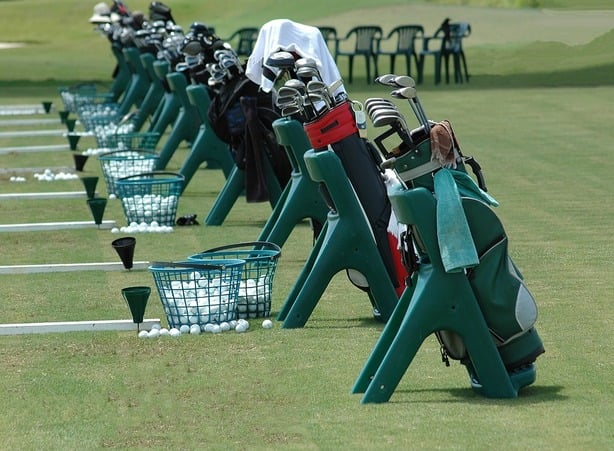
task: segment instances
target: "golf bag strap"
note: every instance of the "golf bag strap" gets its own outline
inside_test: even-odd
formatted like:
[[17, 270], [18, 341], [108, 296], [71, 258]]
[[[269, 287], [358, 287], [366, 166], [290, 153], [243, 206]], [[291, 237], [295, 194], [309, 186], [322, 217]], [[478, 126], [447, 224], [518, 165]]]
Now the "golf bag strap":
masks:
[[477, 161], [476, 161], [472, 155], [468, 157], [463, 157], [463, 162], [470, 166], [477, 179], [478, 185], [484, 192], [487, 192], [487, 188], [484, 176], [482, 172], [481, 167]]
[[409, 182], [415, 179], [432, 172], [436, 171], [442, 167], [438, 160], [433, 160], [429, 161], [429, 162], [406, 171], [400, 172], [399, 173], [400, 178], [405, 182]]

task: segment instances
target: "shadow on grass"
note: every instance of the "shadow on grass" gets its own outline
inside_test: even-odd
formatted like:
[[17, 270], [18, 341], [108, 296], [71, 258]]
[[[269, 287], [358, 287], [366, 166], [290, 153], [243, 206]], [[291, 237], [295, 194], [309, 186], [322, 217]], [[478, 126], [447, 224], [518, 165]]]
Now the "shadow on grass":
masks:
[[[405, 390], [397, 390], [398, 393], [421, 395], [420, 399], [394, 400], [395, 403], [437, 403], [442, 402], [441, 395], [449, 395], [452, 397], [444, 402], [469, 402], [484, 405], [489, 405], [505, 403], [510, 406], [512, 402], [522, 406], [546, 402], [562, 401], [568, 398], [561, 394], [564, 386], [554, 386], [532, 385], [521, 389], [517, 398], [503, 399], [487, 398], [481, 395], [472, 389], [468, 382], [467, 388], [449, 388]], [[432, 399], [425, 399], [424, 395], [430, 393], [436, 396]]]

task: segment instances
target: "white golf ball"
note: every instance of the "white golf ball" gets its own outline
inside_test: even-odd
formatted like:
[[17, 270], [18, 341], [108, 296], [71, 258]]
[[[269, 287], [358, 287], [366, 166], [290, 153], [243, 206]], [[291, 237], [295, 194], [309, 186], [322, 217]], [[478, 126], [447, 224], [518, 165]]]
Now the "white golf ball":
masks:
[[160, 336], [160, 330], [156, 328], [152, 328], [149, 332], [148, 334], [149, 338], [156, 338]]
[[138, 333], [138, 337], [141, 338], [149, 338], [149, 334], [148, 331], [144, 330], [142, 330]]
[[262, 322], [262, 327], [265, 329], [271, 329], [273, 326], [272, 320], [266, 319]]
[[244, 324], [246, 323], [238, 323], [235, 328], [235, 331], [239, 333], [242, 333], [247, 331], [247, 326]]
[[189, 332], [190, 334], [197, 335], [201, 333], [201, 329], [199, 325], [197, 324], [192, 324], [194, 325], [190, 326]]
[[166, 328], [161, 328], [159, 331], [159, 335], [162, 336], [168, 336], [169, 334], [169, 330]]
[[179, 337], [181, 334], [180, 330], [176, 328], [171, 328], [169, 331], [169, 335], [172, 337]]
[[191, 332], [190, 331], [190, 326], [184, 324], [180, 326], [179, 330], [182, 334]]
[[223, 331], [219, 325], [215, 324], [214, 324], [211, 329], [211, 332], [215, 334], [223, 332]]

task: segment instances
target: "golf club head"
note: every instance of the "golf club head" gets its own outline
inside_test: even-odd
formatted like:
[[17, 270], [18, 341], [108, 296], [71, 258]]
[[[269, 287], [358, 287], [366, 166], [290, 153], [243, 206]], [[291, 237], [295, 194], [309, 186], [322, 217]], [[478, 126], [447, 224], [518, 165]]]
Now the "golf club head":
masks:
[[328, 90], [328, 86], [323, 82], [319, 80], [312, 80], [307, 83], [306, 87], [308, 92], [320, 92]]
[[371, 101], [373, 102], [365, 103], [365, 108], [367, 112], [367, 113], [371, 114], [371, 110], [382, 108], [397, 109], [396, 104], [395, 106], [392, 102], [386, 101]]
[[371, 119], [374, 127], [378, 128], [381, 127], [396, 124], [398, 124], [400, 120], [398, 116], [383, 113], [374, 116]]
[[277, 92], [278, 97], [302, 96], [302, 92], [295, 88], [290, 86], [284, 85], [279, 88]]
[[294, 79], [290, 79], [285, 82], [284, 86], [280, 88], [280, 90], [284, 87], [291, 88], [295, 89], [297, 91], [302, 95], [306, 93], [306, 86], [304, 82], [300, 80]]
[[320, 75], [318, 70], [314, 67], [308, 66], [304, 66], [296, 69], [296, 75], [301, 78], [303, 79], [307, 79], [311, 80], [311, 79], [315, 78], [318, 80], [320, 79]]
[[393, 74], [386, 74], [376, 77], [375, 82], [382, 85], [389, 86], [397, 86], [394, 84], [394, 80], [397, 76]]
[[415, 81], [412, 77], [405, 75], [399, 75], [401, 76], [396, 76], [393, 80], [394, 85], [400, 88], [409, 87], [415, 88], [416, 84]]
[[298, 69], [302, 67], [308, 67], [317, 68], [317, 64], [315, 60], [315, 59], [308, 57], [304, 57], [297, 59], [295, 63], [297, 69]]
[[292, 106], [298, 106], [302, 104], [296, 99], [298, 98], [294, 97], [283, 97], [281, 98], [277, 98], [275, 102], [276, 106], [281, 109]]
[[272, 53], [267, 59], [265, 64], [270, 67], [273, 67], [283, 69], [289, 69], [294, 68], [295, 62], [293, 55], [291, 53], [284, 51], [277, 51], [279, 52]]
[[404, 99], [413, 99], [415, 98], [417, 94], [417, 90], [415, 88], [411, 87], [403, 87], [405, 88], [400, 88], [391, 92], [391, 96], [395, 98]]

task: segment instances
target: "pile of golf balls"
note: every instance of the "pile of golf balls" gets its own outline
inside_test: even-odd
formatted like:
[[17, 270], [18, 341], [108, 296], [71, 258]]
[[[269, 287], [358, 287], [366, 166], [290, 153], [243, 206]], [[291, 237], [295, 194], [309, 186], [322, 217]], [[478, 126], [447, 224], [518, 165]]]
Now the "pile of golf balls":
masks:
[[110, 147], [119, 148], [124, 147], [124, 142], [118, 142], [117, 135], [125, 134], [134, 132], [134, 125], [130, 123], [119, 125], [111, 123], [104, 125], [98, 125], [94, 127], [93, 133], [95, 134], [98, 145], [102, 147]]
[[128, 226], [123, 226], [119, 228], [115, 227], [111, 229], [111, 233], [169, 233], [174, 230], [172, 226], [167, 226], [161, 225], [156, 221], [152, 221], [151, 223], [147, 223], [143, 222], [139, 223], [135, 222], [131, 222]]
[[147, 194], [143, 195], [136, 195], [122, 198], [121, 200], [126, 218], [136, 218], [138, 222], [143, 222], [150, 223], [154, 220], [165, 225], [169, 225], [174, 222], [174, 218], [178, 202], [178, 196], [174, 195], [165, 196], [157, 194]]
[[33, 173], [34, 178], [40, 181], [47, 181], [66, 180], [70, 180], [77, 179], [80, 177], [77, 175], [72, 173], [62, 172], [54, 173], [50, 168], [46, 168], [43, 173]]
[[125, 151], [120, 155], [118, 155], [118, 159], [114, 159], [104, 160], [104, 172], [106, 177], [114, 180], [123, 177], [134, 175], [141, 173], [150, 172], [154, 170], [155, 163], [155, 159], [135, 152]]
[[[150, 331], [143, 330], [138, 333], [139, 338], [155, 338], [168, 336], [173, 337], [179, 337], [183, 335], [199, 335], [202, 333], [208, 333], [217, 334], [233, 330], [238, 333], [245, 333], [250, 327], [249, 321], [243, 319], [225, 321], [218, 324], [214, 323], [208, 323], [202, 326], [195, 324], [190, 326], [186, 325], [182, 325], [178, 328], [174, 327], [170, 328], [163, 328], [158, 324], [154, 324]], [[273, 326], [272, 320], [266, 319], [262, 322], [262, 328], [270, 330]]]
[[164, 309], [167, 316], [173, 319], [172, 323], [183, 325], [218, 323], [233, 320], [236, 315], [235, 309], [236, 305], [236, 300], [232, 295], [231, 291], [236, 281], [229, 278], [212, 278], [204, 277], [197, 271], [190, 273], [187, 281], [174, 280], [162, 290], [161, 295], [163, 299]]
[[21, 176], [11, 176], [9, 180], [11, 181], [9, 182], [26, 182], [26, 178]]
[[270, 311], [271, 293], [271, 283], [270, 276], [266, 275], [256, 279], [251, 279], [241, 280], [239, 287], [237, 302], [237, 312], [239, 318], [256, 318], [259, 316], [264, 316], [263, 314]]

